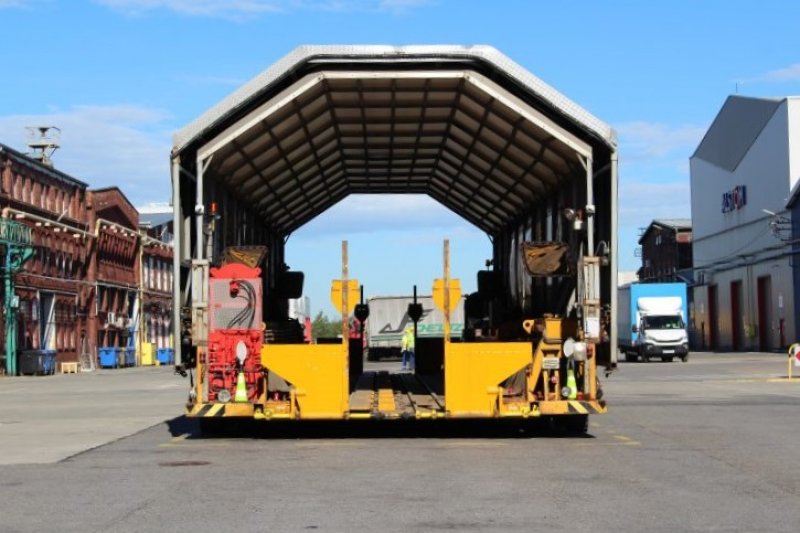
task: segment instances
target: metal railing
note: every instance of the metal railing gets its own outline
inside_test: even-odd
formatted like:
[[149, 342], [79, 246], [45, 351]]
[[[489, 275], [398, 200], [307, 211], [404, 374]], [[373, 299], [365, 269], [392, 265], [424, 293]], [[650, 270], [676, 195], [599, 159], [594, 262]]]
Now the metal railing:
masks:
[[0, 243], [5, 244], [11, 244], [27, 246], [32, 244], [32, 234], [31, 229], [29, 226], [4, 218], [0, 218]]

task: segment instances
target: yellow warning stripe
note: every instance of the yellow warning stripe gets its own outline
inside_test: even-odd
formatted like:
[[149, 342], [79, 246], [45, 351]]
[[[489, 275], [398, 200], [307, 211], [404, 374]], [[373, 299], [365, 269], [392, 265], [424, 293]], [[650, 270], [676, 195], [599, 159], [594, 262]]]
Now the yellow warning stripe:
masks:
[[197, 406], [191, 411], [190, 416], [197, 417], [219, 417], [224, 416], [225, 404], [202, 404]]
[[391, 389], [379, 389], [378, 394], [378, 411], [383, 412], [393, 412], [396, 410], [396, 406], [394, 396], [394, 391]]
[[[589, 414], [590, 410], [579, 401], [568, 401], [569, 409], [569, 413], [585, 414]], [[591, 412], [595, 412], [593, 408]]]

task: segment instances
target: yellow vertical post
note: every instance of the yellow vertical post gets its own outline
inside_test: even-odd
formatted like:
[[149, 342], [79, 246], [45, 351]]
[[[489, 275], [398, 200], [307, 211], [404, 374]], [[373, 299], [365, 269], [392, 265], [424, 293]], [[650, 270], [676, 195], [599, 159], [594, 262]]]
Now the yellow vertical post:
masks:
[[203, 347], [198, 347], [196, 355], [196, 366], [195, 397], [195, 403], [202, 403], [208, 400], [203, 395], [204, 371], [205, 371], [203, 363], [204, 351]]
[[443, 252], [444, 276], [444, 311], [444, 340], [446, 344], [450, 339], [450, 268], [450, 254], [449, 239], [445, 239], [444, 242]]
[[341, 395], [340, 404], [343, 411], [347, 409], [349, 388], [349, 336], [350, 292], [349, 269], [348, 244], [348, 240], [342, 240], [342, 356], [341, 381], [340, 385]]
[[349, 303], [348, 299], [349, 287], [348, 276], [349, 272], [348, 263], [348, 241], [344, 240], [342, 243], [342, 322], [342, 342], [344, 346], [347, 346], [349, 341]]
[[800, 343], [795, 343], [790, 346], [788, 350], [787, 371], [787, 379], [791, 380], [793, 377], [793, 368], [794, 358], [796, 357], [796, 353], [800, 350]]

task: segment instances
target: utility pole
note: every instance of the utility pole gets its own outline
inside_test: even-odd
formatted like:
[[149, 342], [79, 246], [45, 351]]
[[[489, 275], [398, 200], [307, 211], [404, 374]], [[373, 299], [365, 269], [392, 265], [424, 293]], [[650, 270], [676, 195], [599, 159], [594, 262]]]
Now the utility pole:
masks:
[[14, 280], [15, 274], [20, 271], [25, 262], [33, 256], [34, 252], [30, 227], [4, 218], [0, 220], [0, 243], [5, 249], [3, 271], [4, 290], [3, 299], [4, 316], [5, 320], [6, 351], [5, 370], [7, 375], [13, 376], [17, 374], [17, 313], [19, 306], [19, 299], [16, 294]]

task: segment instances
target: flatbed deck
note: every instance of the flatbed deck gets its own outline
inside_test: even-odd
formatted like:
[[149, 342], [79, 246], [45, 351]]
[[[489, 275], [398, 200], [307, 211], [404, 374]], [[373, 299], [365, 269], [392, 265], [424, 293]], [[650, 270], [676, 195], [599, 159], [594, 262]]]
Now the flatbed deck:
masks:
[[434, 418], [445, 415], [444, 398], [435, 389], [432, 378], [417, 375], [411, 372], [393, 372], [382, 370], [364, 372], [358, 379], [349, 398], [350, 418]]

